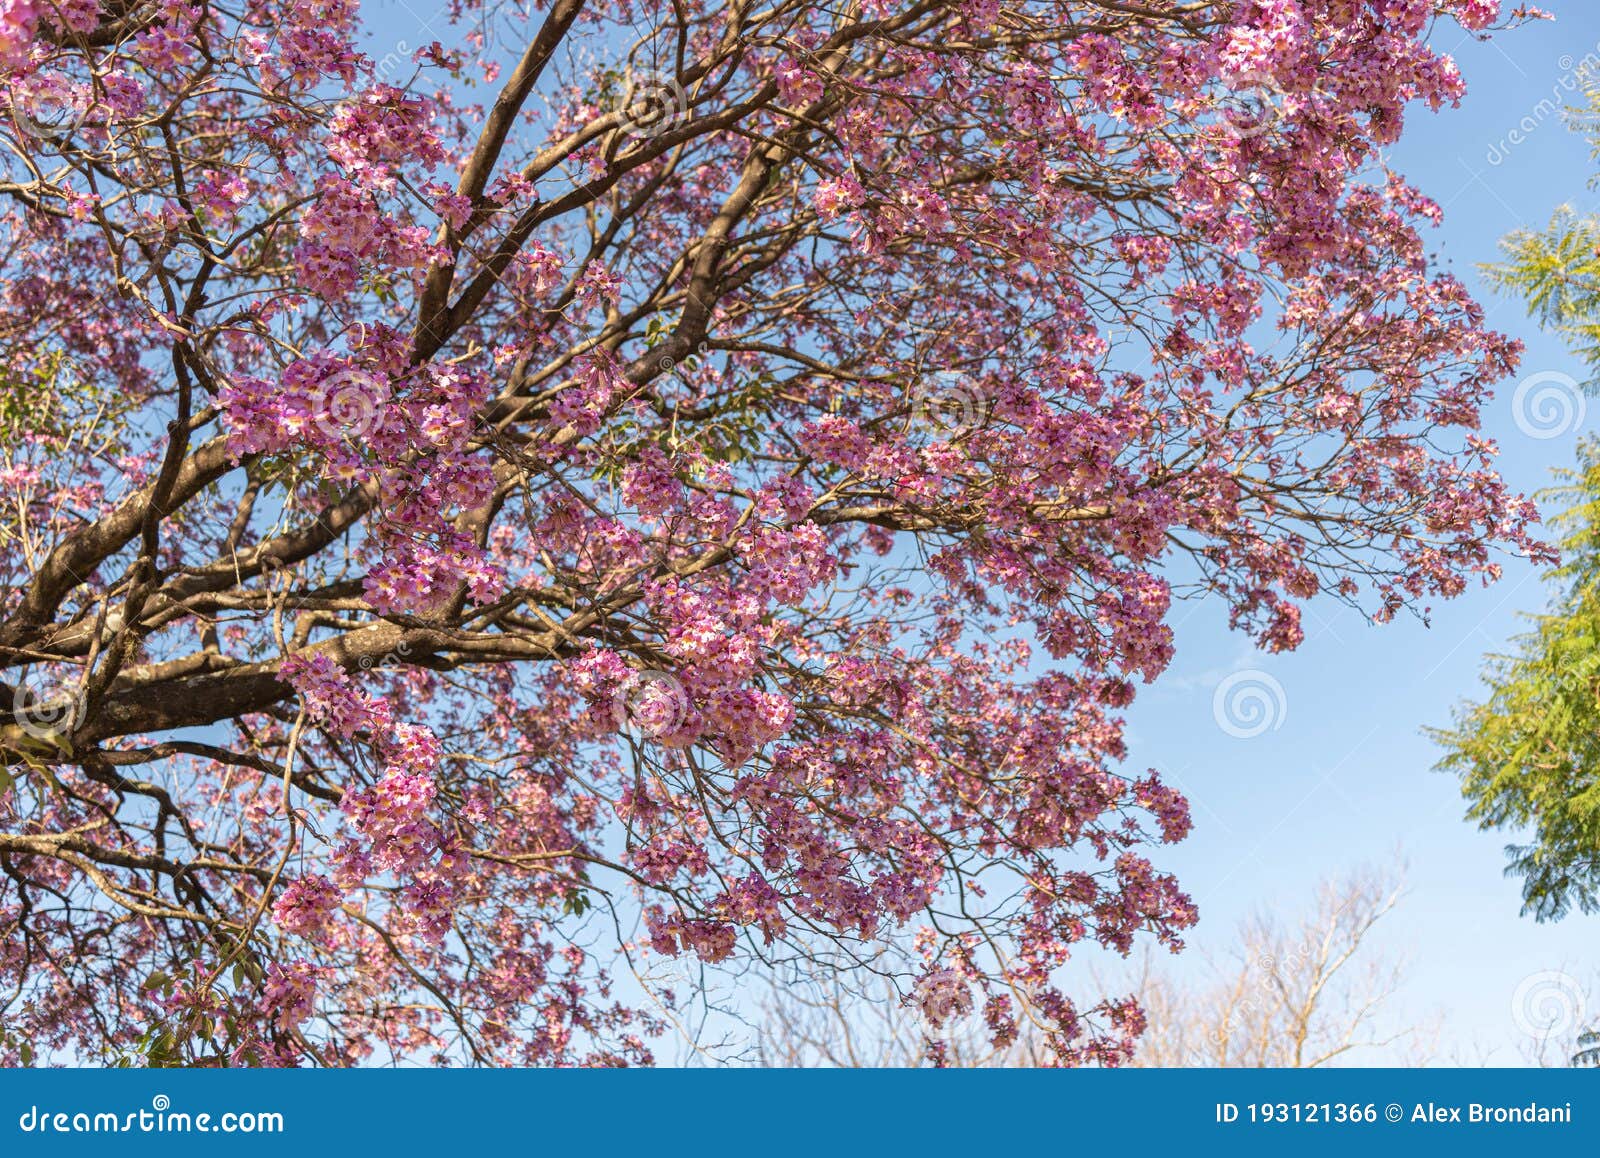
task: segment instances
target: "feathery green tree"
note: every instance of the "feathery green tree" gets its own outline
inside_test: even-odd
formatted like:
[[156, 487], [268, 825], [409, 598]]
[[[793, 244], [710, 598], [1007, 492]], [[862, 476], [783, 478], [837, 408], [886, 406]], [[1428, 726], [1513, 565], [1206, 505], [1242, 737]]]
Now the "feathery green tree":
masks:
[[1550, 573], [1560, 590], [1549, 612], [1533, 617], [1533, 629], [1515, 640], [1512, 654], [1490, 656], [1485, 669], [1486, 699], [1458, 709], [1453, 728], [1429, 731], [1447, 750], [1438, 767], [1458, 775], [1469, 804], [1467, 817], [1484, 827], [1531, 831], [1531, 841], [1508, 846], [1508, 872], [1523, 877], [1524, 910], [1542, 920], [1564, 916], [1574, 902], [1585, 912], [1600, 911], [1600, 440], [1586, 440], [1580, 448], [1580, 466], [1557, 471], [1561, 482], [1539, 498], [1567, 504], [1554, 521], [1561, 533], [1562, 563]]
[[[1548, 576], [1557, 591], [1550, 609], [1531, 618], [1533, 630], [1513, 640], [1511, 654], [1488, 656], [1484, 676], [1486, 697], [1458, 708], [1452, 728], [1428, 730], [1446, 751], [1438, 767], [1459, 776], [1469, 818], [1484, 828], [1527, 834], [1526, 842], [1508, 845], [1508, 874], [1522, 877], [1524, 910], [1541, 920], [1561, 918], [1575, 905], [1585, 913], [1600, 911], [1600, 439], [1588, 438], [1581, 443], [1577, 467], [1556, 470], [1558, 484], [1537, 497], [1561, 509], [1552, 522], [1559, 532], [1562, 561]], [[1525, 299], [1532, 317], [1562, 336], [1592, 371], [1585, 387], [1600, 390], [1600, 217], [1582, 215], [1563, 205], [1543, 230], [1516, 230], [1501, 242], [1507, 260], [1484, 270], [1494, 284]], [[1583, 106], [1569, 111], [1569, 123], [1588, 136], [1600, 161], [1600, 78], [1592, 78]]]

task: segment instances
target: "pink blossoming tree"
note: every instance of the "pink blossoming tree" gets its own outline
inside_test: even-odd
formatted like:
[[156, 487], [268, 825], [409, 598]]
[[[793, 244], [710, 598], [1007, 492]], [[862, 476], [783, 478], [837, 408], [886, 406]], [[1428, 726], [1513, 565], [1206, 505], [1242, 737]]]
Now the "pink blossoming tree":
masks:
[[0, 436], [0, 746], [0, 1058], [344, 1065], [391, 1059], [506, 1064], [646, 1062], [669, 1000], [630, 979], [664, 956], [745, 969], [806, 952], [865, 962], [887, 940], [921, 955], [897, 984], [908, 1001], [981, 1016], [999, 1047], [1027, 1020], [1060, 1063], [1126, 1061], [1144, 1020], [1131, 999], [1080, 996], [1068, 962], [1080, 944], [1179, 943], [1195, 907], [1145, 853], [1189, 831], [1186, 802], [1155, 775], [1124, 769], [1119, 710], [1171, 660], [1173, 598], [1210, 596], [1267, 649], [1295, 648], [1305, 599], [1344, 599], [1383, 619], [1495, 577], [1497, 550], [1546, 553], [1529, 534], [1535, 512], [1496, 477], [1478, 409], [1518, 356], [1454, 279], [1431, 271], [1418, 231], [1440, 211], [1379, 160], [1407, 113], [1455, 102], [1461, 78], [1426, 42], [1438, 19], [1482, 31], [1501, 18], [1496, 0], [854, 0], [846, 5], [558, 0], [502, 8], [457, 0], [447, 42], [395, 54], [349, 0], [0, 0], [5, 145]]

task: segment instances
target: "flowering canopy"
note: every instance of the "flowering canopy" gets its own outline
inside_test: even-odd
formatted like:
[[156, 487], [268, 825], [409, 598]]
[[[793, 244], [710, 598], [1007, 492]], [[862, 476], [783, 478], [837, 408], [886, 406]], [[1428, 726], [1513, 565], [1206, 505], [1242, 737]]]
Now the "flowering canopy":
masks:
[[1125, 1059], [1143, 1019], [1131, 1001], [1070, 999], [1069, 956], [1086, 940], [1125, 952], [1142, 933], [1176, 948], [1195, 907], [1140, 851], [1188, 832], [1187, 804], [1155, 775], [1123, 772], [1120, 710], [1171, 661], [1171, 599], [1209, 593], [1269, 650], [1300, 643], [1299, 604], [1323, 592], [1387, 618], [1496, 575], [1496, 549], [1531, 551], [1532, 506], [1501, 485], [1478, 408], [1518, 355], [1454, 279], [1431, 271], [1416, 229], [1440, 211], [1379, 161], [1409, 105], [1448, 106], [1463, 90], [1454, 65], [1425, 44], [1436, 18], [1483, 30], [1500, 17], [1495, 0], [855, 0], [847, 5], [549, 0], [525, 8], [456, 2], [452, 43], [389, 52], [351, 0], [0, 0], [6, 143], [0, 663], [11, 708], [0, 811], [0, 975], [8, 1059], [62, 1055], [195, 1063], [646, 1062], [657, 1015], [614, 980], [618, 964], [680, 954], [731, 965], [824, 945], [850, 959], [914, 930], [924, 969], [903, 988], [982, 1015], [999, 1042], [1032, 1017], [1064, 1063]]

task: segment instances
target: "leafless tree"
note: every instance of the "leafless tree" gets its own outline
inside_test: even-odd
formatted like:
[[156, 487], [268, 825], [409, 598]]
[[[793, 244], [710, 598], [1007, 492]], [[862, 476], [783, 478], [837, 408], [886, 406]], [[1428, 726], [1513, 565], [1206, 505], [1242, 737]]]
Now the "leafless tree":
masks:
[[[1149, 1021], [1134, 1064], [1152, 1067], [1314, 1067], [1361, 1062], [1420, 1065], [1437, 1055], [1438, 1018], [1412, 1021], [1386, 1016], [1404, 976], [1406, 961], [1372, 944], [1372, 930], [1399, 905], [1404, 892], [1399, 868], [1361, 869], [1346, 877], [1323, 882], [1308, 913], [1291, 925], [1274, 912], [1261, 912], [1243, 924], [1227, 958], [1205, 958], [1206, 972], [1199, 981], [1180, 981], [1146, 958], [1122, 987], [1136, 993]], [[858, 987], [836, 976], [791, 979], [791, 984], [774, 985], [766, 1001], [756, 1060], [774, 1066], [896, 1067], [923, 1064], [929, 1057], [929, 1031], [888, 978]], [[1044, 1056], [1026, 1028], [1017, 1041], [999, 1049], [987, 1041], [980, 1018], [937, 1029], [947, 1063], [960, 1066], [1032, 1066]], [[1115, 991], [1118, 978], [1101, 977], [1097, 982]]]
[[1559, 967], [1540, 970], [1523, 977], [1510, 996], [1509, 1009], [1512, 1022], [1518, 1032], [1517, 1051], [1524, 1064], [1542, 1069], [1575, 1065], [1587, 1067], [1599, 1064], [1600, 1024], [1593, 1017], [1600, 1010], [1592, 977], [1580, 966], [1564, 962]]
[[1198, 983], [1176, 981], [1167, 973], [1146, 967], [1138, 990], [1149, 1024], [1134, 1064], [1155, 1067], [1273, 1067], [1308, 1068], [1379, 1059], [1394, 1064], [1424, 1064], [1437, 1050], [1437, 1022], [1395, 1025], [1383, 1015], [1404, 977], [1405, 961], [1371, 944], [1372, 930], [1399, 905], [1404, 892], [1399, 869], [1361, 869], [1346, 877], [1322, 882], [1310, 911], [1295, 925], [1285, 925], [1276, 913], [1261, 912], [1243, 924], [1233, 949], [1225, 959], [1207, 959], [1207, 977]]
[[901, 1068], [926, 1064], [937, 1051], [949, 1065], [966, 1068], [1005, 1065], [1016, 1052], [1015, 1046], [997, 1047], [989, 1040], [978, 1010], [933, 1027], [920, 1015], [913, 995], [903, 991], [903, 980], [911, 971], [912, 954], [888, 949], [855, 970], [806, 969], [796, 964], [769, 979], [760, 1017], [754, 1053], [755, 1064], [771, 1067]]

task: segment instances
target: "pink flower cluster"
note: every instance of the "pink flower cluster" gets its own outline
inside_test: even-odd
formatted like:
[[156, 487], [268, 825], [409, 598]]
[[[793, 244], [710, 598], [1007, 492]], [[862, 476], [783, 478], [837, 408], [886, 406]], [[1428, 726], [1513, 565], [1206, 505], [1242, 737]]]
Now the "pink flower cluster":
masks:
[[465, 857], [430, 817], [437, 793], [435, 777], [442, 755], [436, 734], [426, 726], [395, 722], [388, 702], [361, 693], [349, 676], [324, 653], [298, 653], [281, 664], [282, 677], [297, 689], [311, 719], [338, 736], [365, 732], [389, 766], [375, 785], [347, 789], [340, 806], [365, 843], [347, 841], [336, 851], [334, 880], [319, 876], [292, 881], [274, 905], [275, 920], [287, 932], [308, 936], [322, 932], [343, 893], [359, 887], [376, 872], [399, 875], [411, 881], [400, 893], [400, 912], [420, 938], [437, 945], [447, 933], [453, 915], [457, 881], [469, 868]]
[[295, 446], [311, 447], [322, 456], [329, 479], [344, 484], [377, 483], [384, 494], [383, 513], [363, 547], [372, 561], [364, 580], [365, 593], [375, 609], [385, 612], [426, 610], [463, 583], [474, 598], [490, 599], [503, 587], [504, 571], [477, 542], [454, 526], [454, 513], [480, 505], [494, 491], [491, 462], [467, 447], [475, 412], [488, 388], [485, 378], [452, 366], [432, 367], [402, 379], [391, 336], [376, 335], [360, 356], [341, 356], [325, 350], [290, 362], [279, 381], [240, 375], [219, 396], [230, 432], [230, 446], [237, 454], [278, 453]]
[[320, 180], [316, 202], [300, 218], [301, 243], [295, 252], [295, 263], [305, 287], [331, 301], [343, 300], [357, 289], [363, 278], [388, 270], [420, 270], [441, 254], [431, 243], [426, 226], [402, 224], [383, 211], [373, 194], [343, 177], [329, 175]]
[[359, 832], [371, 843], [371, 865], [380, 871], [400, 873], [413, 872], [425, 864], [440, 847], [442, 833], [427, 817], [436, 792], [434, 781], [424, 774], [392, 769], [374, 785], [364, 790], [347, 792], [341, 806]]
[[297, 878], [283, 889], [272, 908], [274, 922], [287, 933], [303, 937], [314, 937], [325, 931], [333, 913], [343, 899], [343, 892], [323, 874]]
[[312, 1016], [321, 972], [316, 966], [302, 960], [285, 963], [272, 962], [268, 966], [261, 997], [261, 1007], [281, 1033], [290, 1033]]
[[445, 159], [445, 152], [433, 125], [432, 105], [391, 85], [377, 84], [338, 109], [328, 125], [327, 148], [329, 156], [357, 183], [370, 188], [388, 190], [393, 188], [399, 166], [430, 168]]
[[28, 63], [42, 10], [45, 6], [32, 0], [0, 0], [0, 68], [11, 69], [20, 68]]

